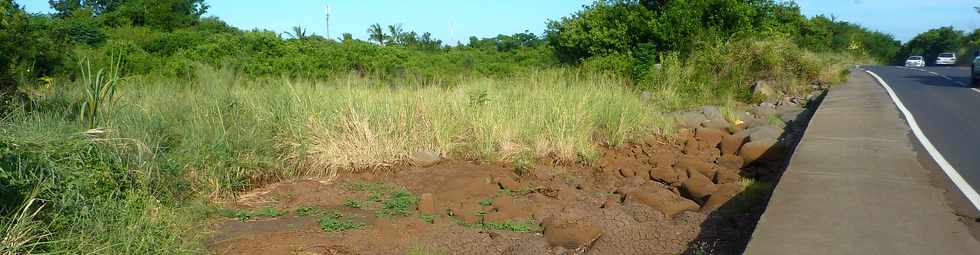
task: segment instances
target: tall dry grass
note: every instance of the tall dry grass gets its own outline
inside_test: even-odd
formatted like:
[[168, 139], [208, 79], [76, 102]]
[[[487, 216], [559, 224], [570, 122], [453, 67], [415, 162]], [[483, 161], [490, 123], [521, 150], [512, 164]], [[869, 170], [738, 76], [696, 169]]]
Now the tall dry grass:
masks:
[[547, 158], [563, 163], [586, 161], [597, 158], [597, 144], [604, 143], [615, 145], [640, 135], [665, 132], [673, 125], [654, 104], [642, 101], [635, 91], [625, 86], [626, 81], [607, 76], [583, 74], [564, 69], [535, 71], [507, 79], [476, 79], [444, 87], [403, 84], [393, 86], [382, 81], [354, 76], [328, 81], [308, 81], [283, 78], [258, 80], [241, 79], [225, 71], [202, 69], [199, 79], [187, 84], [172, 84], [168, 81], [141, 81], [133, 78], [119, 90], [120, 106], [109, 128], [119, 130], [119, 135], [141, 141], [158, 150], [165, 148], [196, 172], [196, 182], [215, 194], [250, 183], [300, 176], [330, 177], [340, 172], [391, 168], [406, 164], [409, 155], [421, 150], [434, 151], [451, 158], [511, 162], [520, 158]]

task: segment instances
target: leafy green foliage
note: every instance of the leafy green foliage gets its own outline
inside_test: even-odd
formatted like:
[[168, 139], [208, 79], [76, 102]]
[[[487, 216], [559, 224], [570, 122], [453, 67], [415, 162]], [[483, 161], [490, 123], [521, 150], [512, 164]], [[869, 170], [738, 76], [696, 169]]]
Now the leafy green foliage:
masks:
[[406, 191], [397, 191], [390, 194], [390, 196], [383, 200], [381, 209], [377, 213], [379, 217], [392, 216], [406, 216], [410, 214], [414, 207], [418, 202], [418, 198]]
[[115, 93], [121, 77], [120, 65], [118, 60], [113, 59], [107, 68], [99, 68], [94, 74], [90, 61], [86, 59], [82, 61], [80, 68], [85, 89], [85, 97], [81, 107], [80, 118], [84, 120], [89, 129], [94, 129], [101, 117], [110, 111], [113, 106], [115, 98]]
[[[612, 73], [631, 74], [635, 77], [640, 77], [656, 59], [657, 54], [661, 56], [674, 52], [685, 54], [704, 48], [703, 43], [724, 40], [737, 40], [757, 37], [788, 36], [804, 48], [819, 51], [868, 50], [871, 55], [882, 61], [892, 58], [900, 43], [888, 35], [866, 29], [856, 25], [819, 16], [808, 19], [801, 14], [798, 6], [791, 2], [777, 2], [769, 0], [745, 1], [711, 0], [665, 0], [659, 1], [603, 0], [597, 2], [572, 16], [549, 22], [547, 33], [548, 41], [562, 61], [568, 63], [586, 62], [586, 66], [610, 66]], [[628, 67], [642, 65], [638, 72]], [[594, 57], [599, 60], [588, 61]]]
[[483, 206], [492, 206], [494, 204], [494, 200], [491, 198], [485, 198], [487, 199], [483, 199], [477, 202], [479, 203], [479, 204]]
[[529, 219], [525, 221], [508, 220], [504, 222], [492, 222], [482, 221], [478, 227], [489, 230], [505, 231], [509, 231], [513, 232], [522, 233], [538, 232], [542, 230], [539, 223], [532, 219]]
[[[262, 208], [257, 210], [235, 209], [223, 209], [218, 212], [223, 216], [229, 218], [236, 218], [243, 222], [246, 221], [257, 218], [274, 218], [287, 215], [288, 211], [279, 210], [275, 208]], [[304, 213], [308, 211], [304, 211]]]
[[339, 212], [335, 212], [325, 215], [321, 216], [318, 221], [321, 229], [327, 232], [340, 232], [348, 230], [361, 229], [367, 226], [365, 223], [357, 222], [350, 218], [345, 216]]
[[351, 199], [347, 199], [344, 203], [344, 205], [350, 208], [357, 209], [362, 207], [362, 205], [358, 201]]
[[956, 30], [952, 26], [948, 26], [929, 30], [918, 35], [905, 44], [895, 57], [894, 63], [904, 63], [905, 58], [914, 55], [919, 55], [924, 57], [928, 64], [932, 64], [940, 53], [949, 52], [957, 53], [958, 57], [963, 61], [972, 60], [967, 56], [970, 55], [968, 47], [973, 45], [975, 50], [979, 48], [980, 44], [977, 44], [976, 38], [980, 37], [976, 32], [968, 36], [962, 31]]

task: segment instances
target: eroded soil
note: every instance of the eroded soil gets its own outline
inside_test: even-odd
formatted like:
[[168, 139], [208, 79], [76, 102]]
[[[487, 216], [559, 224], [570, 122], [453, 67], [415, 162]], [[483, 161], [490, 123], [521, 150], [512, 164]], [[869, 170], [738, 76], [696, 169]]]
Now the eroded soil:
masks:
[[[716, 213], [717, 209], [727, 204], [752, 202], [730, 200], [747, 186], [742, 176], [758, 176], [757, 166], [743, 164], [743, 158], [733, 152], [722, 155], [722, 140], [735, 135], [701, 128], [695, 131], [685, 130], [674, 143], [654, 136], [643, 142], [605, 150], [603, 157], [592, 165], [558, 166], [542, 163], [521, 177], [512, 166], [459, 161], [446, 161], [430, 167], [417, 167], [380, 174], [367, 173], [345, 176], [331, 183], [308, 180], [281, 183], [241, 196], [231, 207], [244, 211], [274, 208], [283, 215], [230, 218], [218, 223], [208, 245], [217, 254], [637, 254], [728, 253], [730, 243], [738, 244], [739, 229], [751, 229], [755, 222], [738, 216], [748, 211], [731, 209], [729, 213]], [[408, 196], [407, 210], [398, 211], [397, 199]]]

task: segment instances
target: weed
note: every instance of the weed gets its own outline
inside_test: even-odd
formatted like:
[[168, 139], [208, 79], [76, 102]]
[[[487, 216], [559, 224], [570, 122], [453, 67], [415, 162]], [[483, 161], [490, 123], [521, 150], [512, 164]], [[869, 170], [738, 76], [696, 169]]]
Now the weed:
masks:
[[111, 58], [108, 68], [99, 68], [94, 74], [92, 69], [91, 62], [87, 59], [83, 59], [80, 63], [81, 75], [81, 79], [85, 86], [84, 100], [81, 106], [80, 119], [83, 119], [88, 129], [95, 129], [100, 117], [107, 110], [103, 107], [111, 109], [115, 99], [115, 94], [120, 80], [121, 59]]
[[715, 240], [709, 243], [708, 241], [704, 240], [698, 240], [691, 246], [691, 255], [708, 255], [717, 254], [718, 240]]
[[358, 201], [351, 199], [346, 199], [344, 203], [345, 206], [356, 209], [360, 208], [363, 206]]
[[294, 213], [299, 216], [309, 216], [313, 215], [317, 213], [317, 209], [310, 207], [300, 207], [295, 210]]
[[382, 207], [377, 213], [379, 217], [392, 216], [408, 216], [416, 203], [417, 205], [418, 199], [413, 195], [405, 191], [397, 191], [392, 194], [382, 202]]
[[354, 221], [354, 220], [344, 216], [344, 215], [339, 212], [334, 212], [326, 215], [321, 216], [318, 221], [321, 229], [327, 232], [338, 232], [355, 229], [361, 229], [367, 226], [366, 224]]
[[43, 224], [36, 219], [44, 206], [43, 202], [36, 198], [38, 190], [35, 188], [29, 197], [9, 219], [0, 217], [0, 254], [32, 254], [35, 248], [46, 243], [44, 239], [51, 234], [46, 233]]
[[785, 127], [785, 121], [781, 119], [778, 115], [770, 115], [768, 118], [768, 123], [773, 126], [781, 128]]
[[426, 213], [420, 213], [420, 217], [423, 221], [427, 223], [432, 224], [434, 223], [435, 217], [434, 215], [424, 214]]
[[732, 203], [732, 210], [736, 213], [747, 213], [754, 209], [758, 208], [768, 202], [769, 197], [775, 187], [772, 183], [746, 178], [742, 178], [739, 182], [743, 189], [741, 193], [728, 203]]
[[494, 200], [491, 198], [487, 198], [479, 201], [478, 203], [483, 206], [492, 206], [494, 204]]
[[273, 208], [262, 208], [254, 211], [242, 209], [223, 209], [218, 212], [223, 216], [229, 218], [236, 218], [244, 222], [256, 218], [260, 217], [269, 218], [275, 218], [281, 216], [287, 215], [289, 211], [281, 211], [277, 209]]
[[504, 222], [493, 222], [483, 221], [478, 224], [478, 227], [488, 230], [508, 231], [520, 233], [538, 232], [541, 231], [540, 224], [533, 219], [529, 219], [525, 221], [508, 220]]
[[255, 216], [262, 217], [273, 218], [286, 215], [288, 214], [288, 211], [281, 211], [275, 208], [263, 208], [258, 210], [253, 213]]

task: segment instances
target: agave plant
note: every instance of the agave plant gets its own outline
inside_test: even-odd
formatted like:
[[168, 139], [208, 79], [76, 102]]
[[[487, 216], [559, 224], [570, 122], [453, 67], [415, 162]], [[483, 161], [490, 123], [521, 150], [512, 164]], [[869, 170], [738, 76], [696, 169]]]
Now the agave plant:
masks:
[[114, 99], [116, 89], [120, 82], [121, 58], [110, 57], [108, 68], [99, 68], [93, 73], [91, 63], [87, 58], [82, 60], [80, 64], [82, 82], [85, 84], [85, 97], [81, 106], [80, 117], [86, 124], [87, 128], [94, 129], [98, 123], [105, 108], [111, 109]]

